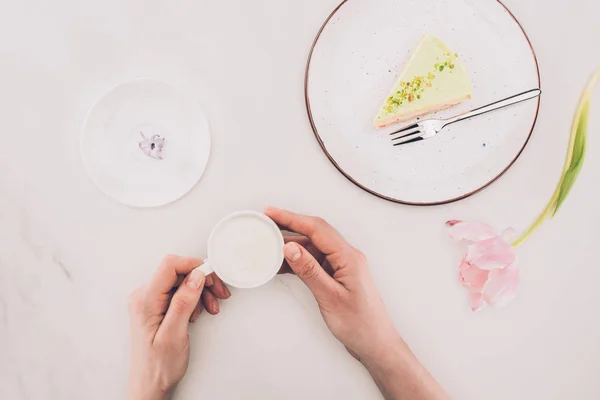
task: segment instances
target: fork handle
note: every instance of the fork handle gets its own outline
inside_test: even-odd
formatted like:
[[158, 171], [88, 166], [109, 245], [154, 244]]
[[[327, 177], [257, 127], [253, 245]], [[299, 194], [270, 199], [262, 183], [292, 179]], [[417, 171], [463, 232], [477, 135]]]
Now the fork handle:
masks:
[[445, 119], [445, 126], [460, 121], [483, 114], [521, 102], [535, 98], [541, 95], [541, 89], [535, 88], [506, 98], [489, 104], [451, 118]]

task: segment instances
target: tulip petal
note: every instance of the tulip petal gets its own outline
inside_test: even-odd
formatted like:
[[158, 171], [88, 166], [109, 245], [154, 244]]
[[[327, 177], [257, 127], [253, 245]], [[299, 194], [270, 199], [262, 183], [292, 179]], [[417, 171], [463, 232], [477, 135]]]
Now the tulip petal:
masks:
[[490, 271], [477, 268], [465, 261], [464, 260], [459, 269], [459, 274], [461, 282], [464, 286], [471, 288], [472, 291], [481, 292], [488, 279]]
[[505, 241], [497, 237], [493, 237], [485, 240], [479, 241], [468, 246], [467, 254], [465, 258], [465, 261], [474, 266], [481, 269], [490, 270], [501, 268], [516, 261], [516, 257], [514, 253], [514, 249]]
[[505, 241], [508, 243], [511, 243], [513, 239], [516, 235], [516, 231], [512, 228], [508, 228], [501, 232], [500, 237]]
[[472, 311], [479, 311], [485, 308], [488, 304], [481, 293], [474, 292], [470, 292], [470, 299]]
[[454, 240], [466, 240], [474, 242], [495, 237], [497, 234], [491, 226], [481, 222], [473, 222], [454, 220], [446, 222], [447, 229], [449, 237]]
[[482, 291], [482, 295], [487, 303], [492, 304], [498, 307], [502, 307], [509, 303], [514, 298], [519, 282], [519, 269], [516, 263], [514, 264], [510, 264], [503, 268], [490, 271], [489, 278]]
[[519, 281], [519, 270], [515, 250], [510, 244], [510, 239], [516, 232], [511, 228], [505, 229], [499, 236], [490, 225], [479, 222], [467, 222], [456, 220], [451, 220], [446, 223], [449, 236], [453, 239], [468, 241], [467, 252], [459, 267], [459, 276], [461, 284], [468, 288], [472, 311], [478, 311], [490, 305], [503, 306], [512, 300], [516, 292]]

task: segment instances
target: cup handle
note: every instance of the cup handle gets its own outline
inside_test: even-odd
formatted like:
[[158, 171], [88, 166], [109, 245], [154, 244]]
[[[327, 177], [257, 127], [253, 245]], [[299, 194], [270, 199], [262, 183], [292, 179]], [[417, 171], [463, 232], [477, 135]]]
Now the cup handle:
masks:
[[213, 269], [211, 264], [208, 259], [205, 259], [203, 265], [202, 265], [196, 269], [202, 270], [201, 271], [207, 276], [211, 274], [214, 273], [214, 269]]

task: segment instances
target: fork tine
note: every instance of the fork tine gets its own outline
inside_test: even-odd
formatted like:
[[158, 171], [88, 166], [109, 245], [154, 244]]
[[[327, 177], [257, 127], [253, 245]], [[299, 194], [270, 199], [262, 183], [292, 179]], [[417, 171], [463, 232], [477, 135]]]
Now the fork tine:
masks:
[[398, 142], [393, 144], [393, 146], [398, 146], [406, 144], [413, 143], [419, 141], [424, 140], [423, 137], [419, 137], [421, 136], [414, 138]]
[[392, 141], [408, 137], [409, 136], [411, 136], [422, 133], [421, 132], [420, 127], [417, 127], [407, 131], [400, 132], [404, 134], [391, 139]]
[[413, 128], [417, 128], [418, 126], [418, 124], [416, 122], [415, 124], [409, 125], [402, 128], [394, 132], [390, 133], [390, 135], [392, 135], [406, 131]]

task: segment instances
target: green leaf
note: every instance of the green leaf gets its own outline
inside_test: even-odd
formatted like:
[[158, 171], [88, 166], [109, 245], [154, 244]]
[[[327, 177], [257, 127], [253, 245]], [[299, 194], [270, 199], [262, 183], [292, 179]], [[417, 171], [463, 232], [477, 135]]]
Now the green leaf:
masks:
[[567, 154], [561, 177], [553, 195], [546, 207], [530, 227], [512, 244], [515, 248], [524, 242], [546, 219], [554, 217], [559, 209], [563, 204], [571, 190], [578, 176], [584, 161], [586, 150], [587, 131], [592, 91], [600, 78], [600, 68], [593, 76], [588, 83], [582, 95], [574, 117], [573, 124], [571, 130]]
[[564, 175], [552, 217], [554, 217], [570, 192], [576, 180], [583, 165], [586, 151], [587, 128], [588, 126], [590, 102], [588, 97], [588, 100], [583, 109], [580, 118], [577, 122], [574, 145], [570, 164]]

